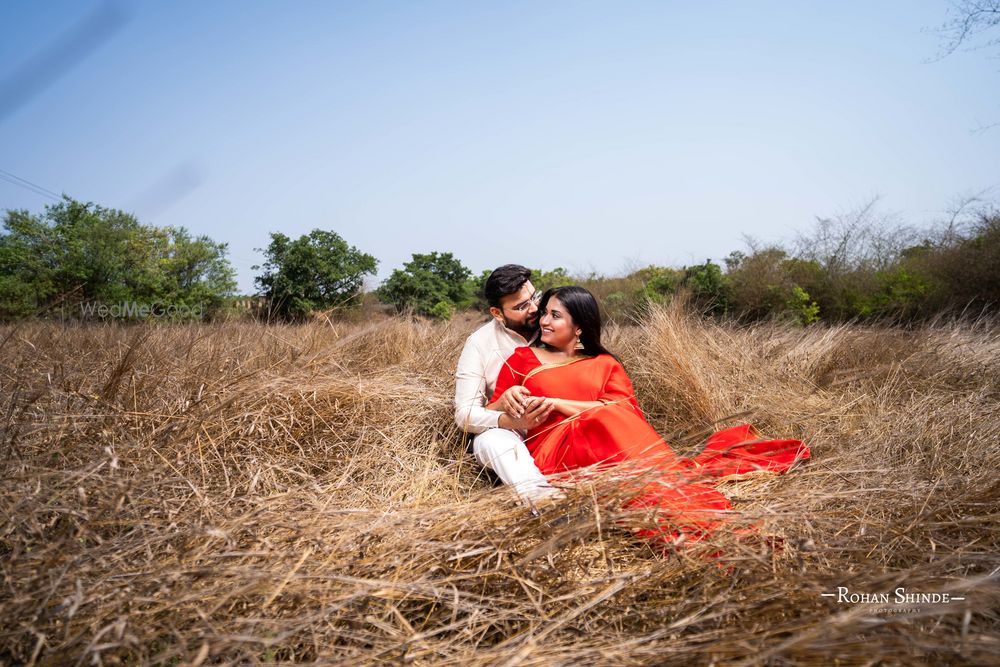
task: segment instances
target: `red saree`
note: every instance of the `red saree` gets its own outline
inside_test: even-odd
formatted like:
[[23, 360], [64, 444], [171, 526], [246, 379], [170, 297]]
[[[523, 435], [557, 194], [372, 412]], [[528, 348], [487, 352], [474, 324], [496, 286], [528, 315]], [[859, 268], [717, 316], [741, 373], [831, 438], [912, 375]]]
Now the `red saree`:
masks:
[[517, 348], [501, 369], [492, 401], [496, 401], [511, 385], [524, 385], [533, 395], [583, 401], [601, 401], [603, 405], [569, 417], [553, 412], [547, 420], [527, 433], [526, 445], [542, 474], [552, 474], [595, 465], [635, 461], [654, 467], [663, 473], [659, 482], [647, 485], [629, 506], [657, 508], [663, 530], [643, 531], [643, 535], [671, 541], [701, 539], [721, 524], [732, 505], [713, 485], [722, 479], [758, 471], [786, 472], [797, 460], [810, 458], [809, 449], [799, 440], [761, 440], [751, 425], [743, 425], [718, 431], [710, 437], [703, 451], [693, 458], [679, 458], [645, 419], [636, 399], [631, 382], [621, 364], [611, 356], [604, 354], [563, 364], [543, 365], [530, 347]]

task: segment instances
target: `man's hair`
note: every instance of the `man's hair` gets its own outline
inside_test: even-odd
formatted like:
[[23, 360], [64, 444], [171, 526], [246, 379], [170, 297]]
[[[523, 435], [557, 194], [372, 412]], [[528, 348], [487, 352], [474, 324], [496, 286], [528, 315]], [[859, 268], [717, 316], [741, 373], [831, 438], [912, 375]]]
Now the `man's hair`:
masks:
[[484, 296], [489, 305], [497, 308], [501, 307], [500, 300], [505, 296], [518, 292], [531, 276], [532, 271], [520, 265], [508, 264], [495, 269], [487, 279], [484, 285]]

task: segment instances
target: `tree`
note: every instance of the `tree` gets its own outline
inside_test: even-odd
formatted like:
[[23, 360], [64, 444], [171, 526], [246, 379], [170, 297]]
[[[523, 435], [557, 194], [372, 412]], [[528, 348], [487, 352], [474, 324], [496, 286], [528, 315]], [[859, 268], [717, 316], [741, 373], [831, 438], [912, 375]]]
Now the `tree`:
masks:
[[570, 277], [566, 269], [562, 267], [557, 267], [549, 271], [534, 269], [532, 271], [531, 281], [535, 289], [543, 292], [551, 288], [559, 287], [574, 284], [574, 279]]
[[375, 258], [350, 245], [335, 232], [315, 229], [293, 241], [281, 232], [271, 233], [271, 242], [266, 250], [256, 249], [265, 254], [266, 260], [263, 266], [253, 266], [253, 270], [264, 269], [264, 273], [254, 279], [260, 293], [270, 300], [272, 313], [284, 319], [293, 320], [302, 319], [314, 310], [351, 307], [359, 303], [365, 275], [375, 275], [378, 263]]
[[159, 259], [158, 286], [157, 290], [163, 299], [174, 303], [192, 306], [197, 305], [210, 309], [221, 306], [224, 298], [236, 290], [235, 272], [225, 257], [228, 244], [215, 242], [207, 236], [192, 237], [185, 227], [167, 227], [160, 230], [159, 241], [163, 247], [157, 254]]
[[417, 313], [448, 320], [455, 309], [469, 307], [475, 302], [475, 281], [471, 280], [473, 274], [461, 262], [450, 253], [433, 252], [428, 254], [412, 254], [412, 260], [404, 265], [403, 269], [395, 269], [377, 291], [378, 298], [385, 303], [393, 304], [399, 311], [410, 309]]
[[29, 316], [37, 311], [58, 290], [55, 280], [55, 244], [52, 238], [52, 230], [40, 219], [24, 211], [7, 210], [4, 222], [4, 233], [0, 238], [0, 316], [5, 319]]
[[[942, 57], [952, 54], [962, 45], [976, 40], [982, 35], [1000, 26], [1000, 0], [958, 0], [952, 3], [952, 8], [949, 12], [950, 18], [937, 29], [944, 41]], [[993, 36], [978, 44], [976, 48], [992, 47], [1000, 44], [1000, 38]]]
[[[1000, 25], [1000, 0], [954, 0], [948, 14], [948, 19], [937, 29], [942, 41], [942, 49], [939, 60], [949, 56], [963, 45], [969, 45], [975, 49], [992, 49], [1000, 46], [1000, 38], [997, 34], [997, 30]], [[1000, 124], [996, 122], [979, 127], [979, 131], [986, 131]]]
[[107, 304], [124, 303], [199, 306], [195, 312], [205, 314], [235, 290], [235, 273], [225, 256], [227, 247], [204, 236], [193, 238], [182, 228], [160, 228], [140, 223], [132, 214], [66, 198], [59, 203], [47, 206], [43, 215], [35, 216], [24, 210], [6, 210], [0, 247], [0, 318], [29, 316], [52, 306], [70, 295], [72, 300]]
[[51, 253], [50, 260], [54, 270], [55, 282], [61, 290], [68, 290], [79, 286], [81, 299], [106, 302], [118, 302], [136, 299], [146, 300], [156, 297], [155, 274], [157, 270], [156, 244], [156, 229], [143, 225], [131, 214], [115, 209], [109, 209], [90, 203], [84, 203], [67, 198], [57, 205], [46, 207], [46, 220], [51, 223], [54, 244], [42, 244], [42, 250]]

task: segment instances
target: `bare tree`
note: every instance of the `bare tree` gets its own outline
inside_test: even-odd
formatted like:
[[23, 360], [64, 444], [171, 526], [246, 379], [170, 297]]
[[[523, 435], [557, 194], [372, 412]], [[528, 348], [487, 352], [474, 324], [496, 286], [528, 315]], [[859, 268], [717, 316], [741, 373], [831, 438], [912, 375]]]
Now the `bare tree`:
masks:
[[1000, 26], [1000, 0], [955, 0], [949, 12], [949, 18], [937, 30], [941, 35], [943, 40], [941, 58], [945, 57], [953, 53], [965, 43], [972, 48], [987, 48], [1000, 45], [1000, 38], [995, 33], [981, 42], [980, 37]]
[[827, 218], [817, 218], [816, 226], [810, 234], [799, 234], [796, 240], [796, 254], [799, 258], [816, 261], [832, 275], [859, 270], [882, 270], [896, 260], [902, 250], [914, 242], [916, 235], [912, 228], [899, 223], [897, 215], [880, 213], [877, 209], [878, 197], [874, 197], [867, 202], [851, 211]]
[[[1000, 0], [953, 0], [948, 13], [948, 19], [935, 30], [941, 36], [942, 44], [937, 60], [948, 57], [965, 44], [970, 50], [981, 49], [990, 49], [1000, 46], [1000, 35], [997, 30], [1000, 25]], [[982, 133], [997, 126], [1000, 122], [988, 123], [971, 130], [975, 133]]]
[[994, 189], [988, 188], [975, 193], [962, 195], [954, 198], [945, 212], [947, 219], [940, 221], [930, 230], [936, 244], [943, 246], [952, 244], [964, 238], [977, 221], [984, 217], [989, 217], [989, 212], [995, 209], [995, 199], [991, 196]]

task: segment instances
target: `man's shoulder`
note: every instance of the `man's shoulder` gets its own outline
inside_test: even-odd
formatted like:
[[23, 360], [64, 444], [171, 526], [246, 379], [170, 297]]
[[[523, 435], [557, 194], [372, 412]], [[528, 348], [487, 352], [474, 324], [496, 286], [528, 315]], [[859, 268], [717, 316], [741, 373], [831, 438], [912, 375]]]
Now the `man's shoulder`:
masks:
[[463, 347], [462, 355], [462, 359], [470, 360], [474, 358], [485, 358], [496, 345], [496, 337], [493, 331], [493, 320], [485, 323], [474, 331], [467, 337]]
[[497, 334], [497, 321], [491, 318], [467, 337], [467, 341], [477, 345], [494, 341]]

